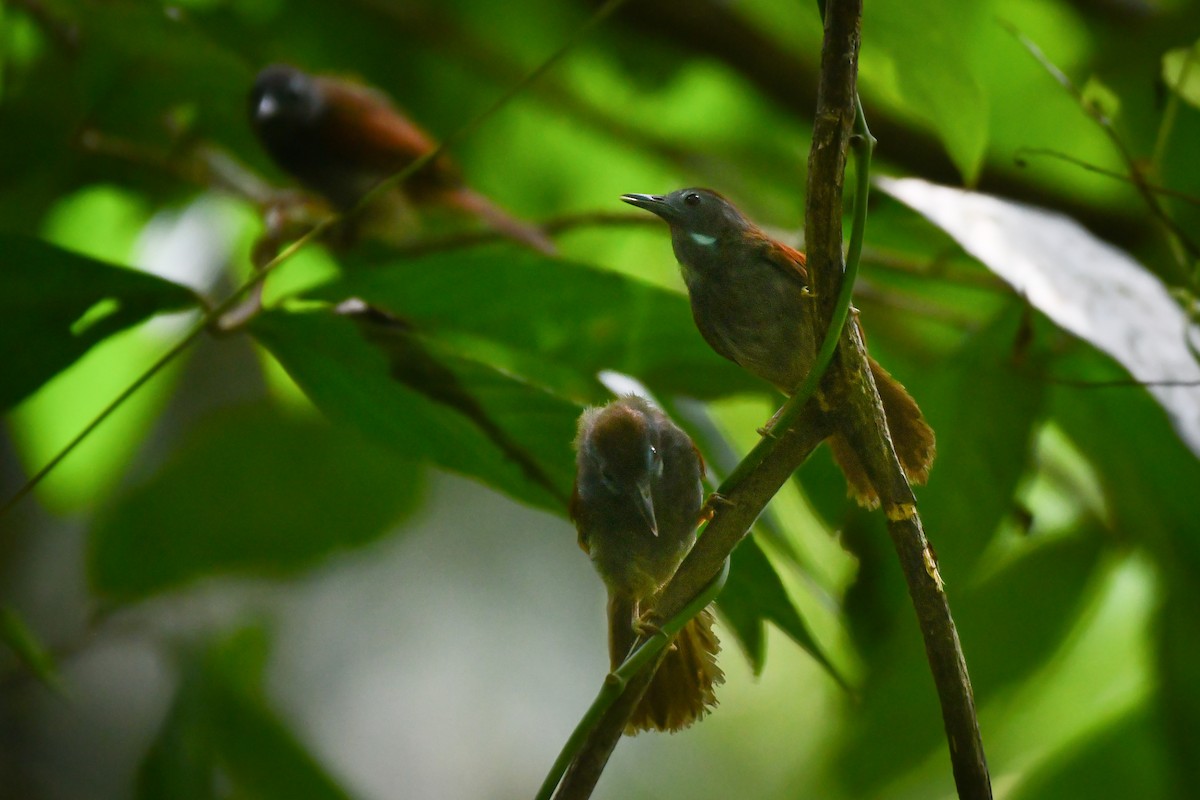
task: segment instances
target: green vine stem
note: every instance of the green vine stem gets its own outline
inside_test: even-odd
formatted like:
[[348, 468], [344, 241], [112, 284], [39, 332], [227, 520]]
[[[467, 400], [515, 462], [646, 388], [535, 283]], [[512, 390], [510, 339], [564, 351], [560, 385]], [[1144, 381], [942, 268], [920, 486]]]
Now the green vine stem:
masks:
[[661, 625], [659, 630], [640, 643], [621, 666], [607, 676], [599, 693], [567, 741], [540, 788], [535, 800], [550, 800], [563, 775], [582, 749], [589, 736], [613, 704], [625, 694], [636, 695], [630, 704], [630, 709], [646, 688], [646, 681], [636, 687], [634, 681], [643, 670], [652, 677], [651, 661], [657, 667], [658, 657], [674, 636], [697, 614], [715, 600], [724, 586], [729, 572], [728, 558], [723, 569], [704, 591], [685, 606], [683, 610]]

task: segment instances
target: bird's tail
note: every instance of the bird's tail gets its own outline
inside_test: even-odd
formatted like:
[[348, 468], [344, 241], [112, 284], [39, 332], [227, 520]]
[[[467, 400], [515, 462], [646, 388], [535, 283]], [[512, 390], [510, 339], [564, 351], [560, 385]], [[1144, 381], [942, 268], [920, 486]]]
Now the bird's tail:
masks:
[[713, 629], [713, 617], [710, 609], [704, 609], [685, 626], [676, 637], [629, 721], [625, 733], [631, 735], [643, 730], [678, 731], [698, 721], [717, 705], [715, 687], [724, 682], [724, 674], [715, 661], [721, 647]]
[[[901, 465], [910, 483], [925, 484], [936, 453], [935, 433], [925, 420], [917, 404], [904, 387], [873, 359], [867, 358], [882, 402], [891, 438]], [[835, 434], [829, 441], [835, 460], [845, 475], [848, 483], [848, 492], [859, 504], [869, 508], [878, 505], [879, 497], [855, 451], [841, 434]]]
[[481, 194], [465, 187], [460, 187], [446, 193], [444, 197], [446, 204], [466, 213], [477, 217], [489, 227], [507, 237], [548, 255], [557, 255], [558, 251], [553, 242], [537, 227], [515, 218]]

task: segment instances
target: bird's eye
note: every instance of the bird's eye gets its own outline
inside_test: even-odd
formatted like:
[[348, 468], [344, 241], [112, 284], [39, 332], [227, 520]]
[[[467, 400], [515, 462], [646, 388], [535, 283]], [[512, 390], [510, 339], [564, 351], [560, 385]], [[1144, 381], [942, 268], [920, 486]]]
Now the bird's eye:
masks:
[[700, 205], [701, 198], [698, 193], [693, 192], [686, 195], [684, 199], [685, 204], [692, 206]]

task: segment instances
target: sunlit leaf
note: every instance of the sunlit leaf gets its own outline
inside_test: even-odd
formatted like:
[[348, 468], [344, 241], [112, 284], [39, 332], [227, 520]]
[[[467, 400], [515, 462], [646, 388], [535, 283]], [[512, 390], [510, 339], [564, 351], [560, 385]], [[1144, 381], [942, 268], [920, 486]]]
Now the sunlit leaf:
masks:
[[879, 186], [949, 233], [969, 253], [1011, 285], [1034, 306], [1060, 326], [1114, 357], [1134, 378], [1150, 383], [1149, 390], [1169, 413], [1178, 435], [1200, 455], [1200, 392], [1188, 385], [1153, 385], [1162, 382], [1200, 381], [1200, 366], [1189, 351], [1185, 340], [1200, 334], [1160, 280], [1124, 252], [1097, 238], [1081, 225], [1064, 215], [998, 198], [912, 179], [880, 179]]
[[1191, 47], [1175, 48], [1165, 53], [1162, 58], [1162, 78], [1165, 84], [1181, 98], [1191, 105], [1200, 108], [1200, 42]]
[[467, 335], [497, 342], [549, 365], [545, 377], [571, 393], [596, 392], [593, 376], [607, 368], [636, 376], [657, 392], [706, 398], [743, 390], [762, 390], [763, 384], [712, 352], [696, 332], [685, 297], [607, 270], [578, 263], [553, 260], [531, 252], [509, 248], [488, 248], [400, 261], [368, 268], [319, 290], [316, 296], [336, 302], [355, 296], [403, 318], [436, 335]]
[[3, 377], [0, 381], [0, 409], [7, 410], [81, 356], [98, 342], [157, 313], [193, 307], [198, 299], [189, 289], [151, 275], [89, 259], [29, 237], [0, 235], [0, 320], [0, 351], [6, 353]]
[[882, 48], [891, 58], [899, 91], [907, 102], [909, 111], [924, 119], [939, 138], [967, 184], [973, 184], [978, 176], [987, 144], [988, 122], [988, 98], [973, 70], [967, 47], [977, 19], [975, 5], [963, 6], [948, 15], [938, 0], [918, 0], [914, 2], [893, 1], [872, 4], [864, 20], [864, 30], [872, 46]]
[[1120, 110], [1120, 97], [1102, 81], [1096, 75], [1090, 76], [1081, 91], [1083, 104], [1096, 111], [1111, 121], [1115, 120]]
[[287, 575], [334, 551], [363, 544], [383, 534], [419, 498], [421, 481], [416, 467], [353, 432], [334, 428], [320, 421], [288, 419], [275, 409], [251, 409], [221, 416], [198, 427], [154, 476], [127, 491], [99, 519], [92, 533], [88, 564], [92, 584], [98, 591], [120, 600], [132, 600], [205, 576], [229, 572]]

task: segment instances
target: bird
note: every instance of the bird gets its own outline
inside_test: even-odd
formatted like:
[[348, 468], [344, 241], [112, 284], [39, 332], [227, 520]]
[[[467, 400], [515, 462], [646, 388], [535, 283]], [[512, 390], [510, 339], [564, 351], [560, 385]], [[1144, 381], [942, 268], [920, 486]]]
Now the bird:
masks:
[[[643, 398], [629, 394], [600, 407], [587, 408], [579, 419], [576, 441], [577, 473], [569, 510], [583, 548], [607, 588], [610, 666], [614, 670], [624, 662], [640, 632], [653, 628], [652, 614], [660, 593], [694, 544], [704, 505], [702, 481], [705, 470], [703, 459], [691, 438], [661, 411]], [[644, 730], [679, 731], [704, 717], [717, 703], [714, 688], [725, 680], [716, 658], [721, 646], [713, 630], [713, 614], [706, 607], [678, 633], [624, 730], [631, 735]]]
[[[820, 343], [806, 317], [818, 312], [810, 289], [804, 253], [771, 238], [726, 198], [709, 188], [684, 188], [666, 195], [624, 194], [622, 201], [655, 214], [668, 223], [674, 252], [686, 285], [695, 325], [712, 349], [790, 396], [812, 369]], [[936, 453], [936, 438], [914, 399], [878, 362], [868, 356], [868, 363], [883, 404], [889, 430], [902, 468], [911, 483], [925, 483]], [[847, 479], [849, 495], [866, 508], [878, 505], [879, 497], [855, 451], [841, 434], [835, 432], [829, 440], [833, 455]], [[850, 324], [859, 324], [853, 315]]]
[[[437, 148], [434, 139], [412, 121], [381, 91], [349, 80], [327, 75], [313, 75], [287, 64], [272, 64], [258, 72], [249, 95], [249, 117], [255, 134], [276, 164], [306, 187], [324, 197], [340, 212], [351, 210], [375, 186]], [[467, 185], [455, 162], [441, 153], [408, 178], [393, 196], [393, 207], [384, 215], [395, 219], [406, 215], [408, 205], [445, 207], [476, 218], [503, 235], [549, 255], [557, 252], [553, 243], [538, 228], [516, 219]]]

